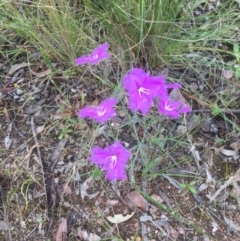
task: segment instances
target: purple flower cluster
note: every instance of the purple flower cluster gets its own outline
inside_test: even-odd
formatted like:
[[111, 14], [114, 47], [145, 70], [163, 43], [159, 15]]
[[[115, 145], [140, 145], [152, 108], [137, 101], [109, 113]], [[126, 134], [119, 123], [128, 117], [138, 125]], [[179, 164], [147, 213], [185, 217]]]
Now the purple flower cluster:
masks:
[[142, 69], [138, 68], [135, 68], [123, 77], [123, 84], [128, 94], [129, 98], [129, 103], [128, 101], [129, 108], [133, 111], [138, 111], [138, 110], [142, 112], [145, 116], [154, 103], [154, 99], [160, 98], [159, 106], [158, 109], [160, 113], [174, 118], [178, 118], [181, 113], [186, 113], [192, 110], [182, 102], [178, 101], [172, 101], [168, 94], [168, 88], [181, 88], [181, 85], [176, 83], [172, 84], [165, 84], [165, 76], [151, 76]]
[[[139, 111], [145, 116], [153, 105], [155, 100], [159, 100], [158, 109], [160, 113], [173, 118], [178, 118], [183, 113], [187, 113], [191, 111], [191, 108], [181, 101], [173, 101], [169, 96], [168, 89], [176, 89], [181, 88], [181, 84], [176, 83], [172, 84], [167, 84], [164, 76], [151, 76], [142, 69], [140, 68], [134, 68], [127, 73], [123, 78], [123, 84], [128, 96], [128, 107], [133, 112]], [[103, 170], [106, 171], [106, 178], [110, 180], [126, 180], [127, 175], [125, 169], [127, 163], [131, 155], [129, 151], [125, 149], [119, 141], [117, 141], [112, 145], [108, 146], [104, 149], [97, 146], [92, 148], [91, 153], [90, 162], [94, 163]], [[115, 107], [118, 101], [114, 98], [110, 98], [103, 101], [97, 106], [87, 106], [79, 111], [79, 117], [84, 118], [90, 118], [99, 123], [105, 123], [116, 116]], [[74, 62], [78, 65], [82, 65], [87, 64], [96, 65], [102, 60], [110, 58], [108, 51], [109, 43], [104, 43], [93, 50], [91, 54], [77, 58]]]

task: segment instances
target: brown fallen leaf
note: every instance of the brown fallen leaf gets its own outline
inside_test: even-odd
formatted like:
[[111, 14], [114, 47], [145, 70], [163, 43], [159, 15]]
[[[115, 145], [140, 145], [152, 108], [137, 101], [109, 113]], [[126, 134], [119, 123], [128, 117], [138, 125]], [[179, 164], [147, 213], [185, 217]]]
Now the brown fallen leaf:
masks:
[[91, 106], [98, 106], [99, 105], [99, 101], [100, 100], [96, 99], [91, 103]]
[[215, 190], [215, 193], [207, 195], [206, 195], [210, 200], [210, 202], [214, 201], [220, 194], [222, 191], [226, 191], [225, 190], [228, 186], [233, 184], [234, 187], [236, 185], [239, 180], [240, 182], [240, 169], [238, 169], [235, 174], [229, 177], [228, 180], [224, 181], [226, 182], [220, 186], [216, 192]]
[[234, 72], [230, 70], [223, 70], [222, 74], [223, 78], [227, 79], [231, 79], [233, 76]]
[[183, 96], [179, 90], [175, 89], [173, 89], [170, 93], [169, 97], [170, 97], [171, 100], [176, 101], [181, 101], [185, 104], [187, 104], [187, 101]]
[[86, 195], [89, 199], [91, 199], [95, 197], [99, 194], [99, 191], [96, 192], [92, 194], [88, 194], [87, 191], [91, 186], [92, 188], [93, 182], [93, 178], [90, 176], [89, 178], [85, 180], [83, 184], [80, 185], [81, 192], [81, 196], [83, 200], [84, 199]]
[[60, 199], [62, 203], [63, 202], [66, 200], [64, 200], [64, 196], [69, 195], [72, 193], [70, 186], [66, 183], [59, 185], [57, 185], [56, 190], [57, 195]]
[[240, 142], [238, 141], [232, 143], [228, 146], [231, 148], [236, 152], [238, 152], [240, 148]]
[[53, 151], [52, 156], [52, 158], [51, 158], [54, 162], [54, 164], [57, 160], [58, 162], [58, 159], [60, 156], [64, 148], [64, 147], [66, 144], [68, 140], [67, 138], [64, 138], [60, 141], [59, 142]]
[[236, 232], [239, 232], [240, 230], [240, 225], [239, 227], [238, 223], [235, 222], [230, 219], [229, 219], [225, 216], [224, 215], [224, 219], [225, 223], [229, 226], [229, 228]]
[[31, 71], [32, 74], [38, 77], [41, 77], [46, 76], [50, 74], [51, 74], [52, 70], [51, 72], [51, 69], [47, 69], [47, 70], [40, 72], [36, 72], [32, 70]]
[[80, 240], [91, 241], [100, 241], [101, 239], [99, 236], [93, 233], [89, 233], [85, 230], [81, 230], [79, 227], [78, 232], [78, 236], [82, 239]]
[[163, 203], [164, 201], [161, 197], [155, 194], [151, 195], [151, 197], [152, 198], [156, 201], [160, 203]]
[[2, 220], [0, 220], [0, 231], [6, 231], [14, 229], [13, 228], [10, 224]]
[[23, 63], [12, 65], [11, 67], [7, 74], [8, 76], [12, 76], [14, 73], [15, 72], [20, 69], [26, 67], [27, 67], [31, 64], [25, 62], [21, 62]]
[[173, 228], [170, 228], [170, 235], [169, 235], [173, 240], [177, 240], [179, 235], [179, 232]]
[[67, 219], [64, 219], [60, 224], [58, 228], [58, 230], [56, 236], [56, 241], [64, 241], [67, 239], [65, 238], [67, 234]]
[[225, 155], [228, 156], [233, 156], [237, 154], [236, 151], [232, 150], [223, 149], [222, 148], [220, 152]]
[[131, 206], [131, 204], [132, 204], [137, 207], [141, 209], [142, 211], [146, 211], [147, 209], [147, 202], [142, 196], [139, 192], [135, 191], [133, 191], [129, 193], [125, 196], [124, 200]]
[[62, 194], [71, 194], [72, 192], [70, 186], [66, 183], [64, 184], [62, 184], [61, 187]]
[[36, 129], [36, 134], [37, 134], [41, 133], [44, 129], [45, 127], [45, 123], [44, 125], [38, 126]]

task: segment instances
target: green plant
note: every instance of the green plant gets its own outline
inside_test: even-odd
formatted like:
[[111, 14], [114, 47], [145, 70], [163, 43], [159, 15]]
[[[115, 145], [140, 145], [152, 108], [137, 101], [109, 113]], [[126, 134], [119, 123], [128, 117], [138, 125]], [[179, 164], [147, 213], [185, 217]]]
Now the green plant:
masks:
[[58, 140], [62, 140], [64, 138], [69, 138], [69, 134], [73, 133], [73, 129], [71, 127], [73, 126], [69, 125], [66, 126], [61, 124], [60, 125], [59, 127], [61, 132], [58, 138], [60, 139]]
[[76, 120], [75, 120], [70, 117], [68, 117], [65, 122], [64, 125], [62, 122], [59, 126], [59, 129], [60, 133], [58, 139], [59, 137], [59, 141], [60, 140], [64, 138], [69, 138], [69, 134], [72, 134], [74, 132], [74, 128], [76, 124]]
[[216, 141], [216, 144], [220, 146], [225, 144], [226, 143], [226, 139], [222, 138], [218, 138]]
[[102, 172], [99, 168], [95, 167], [94, 167], [93, 171], [91, 173], [92, 178], [97, 180], [98, 179], [101, 177], [102, 177]]
[[195, 181], [191, 181], [191, 182], [187, 184], [185, 183], [181, 183], [180, 186], [181, 188], [189, 191], [193, 194], [196, 194], [197, 192], [195, 186], [196, 181], [195, 183]]
[[218, 107], [220, 106], [214, 105], [212, 107], [212, 115], [215, 116], [216, 116], [222, 113], [220, 108]]
[[233, 47], [233, 52], [235, 57], [237, 61], [237, 64], [235, 68], [235, 76], [238, 78], [240, 78], [240, 55], [239, 46], [238, 44], [234, 44]]

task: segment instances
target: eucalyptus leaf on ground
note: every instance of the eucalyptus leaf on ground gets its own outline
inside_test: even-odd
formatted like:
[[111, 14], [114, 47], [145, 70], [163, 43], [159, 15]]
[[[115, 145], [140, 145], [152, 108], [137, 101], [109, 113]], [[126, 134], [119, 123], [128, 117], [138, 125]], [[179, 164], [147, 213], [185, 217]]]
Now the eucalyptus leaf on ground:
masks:
[[60, 224], [57, 231], [56, 238], [55, 240], [58, 241], [64, 241], [66, 240], [67, 230], [67, 219], [63, 219], [63, 220]]
[[130, 219], [134, 214], [134, 212], [131, 212], [133, 213], [124, 216], [121, 214], [117, 214], [112, 217], [110, 216], [106, 217], [107, 220], [112, 223], [117, 224], [124, 222]]

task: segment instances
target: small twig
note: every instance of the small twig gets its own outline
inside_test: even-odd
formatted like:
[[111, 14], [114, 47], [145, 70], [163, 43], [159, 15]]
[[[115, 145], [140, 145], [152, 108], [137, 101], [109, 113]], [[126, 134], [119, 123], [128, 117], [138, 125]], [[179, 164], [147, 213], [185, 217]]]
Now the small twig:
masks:
[[34, 229], [30, 231], [32, 232], [28, 233], [28, 235], [23, 239], [27, 240], [28, 236], [29, 238], [33, 233], [38, 227], [39, 226], [36, 226], [33, 228]]
[[[31, 120], [31, 128], [33, 136], [37, 149], [39, 160], [40, 160], [41, 168], [43, 176], [43, 182], [45, 193], [46, 200], [46, 204], [48, 207], [49, 195], [49, 191], [51, 187], [47, 187], [46, 182], [46, 175], [44, 169], [44, 165], [42, 160], [40, 151], [39, 144], [37, 137], [37, 136], [34, 125], [34, 120], [32, 115]], [[49, 233], [51, 227], [53, 222], [52, 218], [49, 217], [49, 213], [48, 215], [48, 218], [50, 218], [50, 222], [49, 227], [46, 233], [46, 237], [48, 237]], [[50, 176], [50, 180], [51, 178], [51, 174], [49, 174]], [[51, 180], [50, 181], [51, 183]], [[51, 196], [51, 193], [50, 194]]]
[[[221, 112], [232, 114], [230, 113], [240, 113], [240, 109], [220, 109]], [[195, 109], [197, 110], [192, 110], [192, 112], [197, 113], [210, 113], [213, 111], [209, 109]]]
[[15, 121], [11, 122], [13, 123], [13, 126], [15, 130], [16, 130], [19, 135], [20, 136], [25, 139], [26, 139], [26, 136], [23, 134], [22, 133], [17, 127], [15, 123]]
[[53, 224], [54, 214], [54, 208], [56, 204], [56, 193], [54, 181], [53, 174], [51, 170], [50, 163], [46, 161], [45, 161], [42, 163], [43, 167], [43, 173], [46, 196], [47, 214], [49, 220], [48, 223], [47, 228], [45, 233], [45, 237], [48, 238], [50, 234], [51, 229]]
[[67, 142], [67, 138], [63, 138], [58, 144], [55, 149], [54, 151], [51, 159], [53, 160], [51, 161], [54, 161], [53, 165], [51, 167], [51, 171], [54, 171], [54, 169], [56, 165], [59, 160], [60, 159], [58, 159], [61, 153], [64, 148], [64, 147]]
[[0, 186], [0, 193], [2, 201], [2, 205], [4, 213], [4, 221], [6, 222], [8, 229], [9, 241], [12, 241], [12, 238], [9, 226], [7, 213], [6, 208], [5, 202], [3, 197], [3, 193], [2, 186]]
[[17, 127], [15, 123], [14, 113], [13, 115], [12, 111], [7, 112], [9, 111], [6, 110], [6, 108], [4, 108], [4, 111], [7, 121], [11, 121], [12, 123], [12, 125], [15, 130], [19, 135], [20, 136], [25, 139], [26, 139], [26, 137]]
[[158, 190], [159, 193], [161, 197], [168, 207], [169, 209], [173, 209], [170, 202], [169, 198], [167, 197], [165, 193], [164, 193], [160, 190]]
[[37, 136], [34, 125], [34, 120], [32, 115], [31, 120], [31, 128], [33, 136], [37, 149], [39, 159], [41, 162], [42, 163], [41, 155], [39, 146], [40, 146], [38, 141]]
[[37, 144], [36, 144], [29, 149], [31, 150], [27, 150], [27, 154], [21, 162], [21, 164], [20, 162], [21, 166], [26, 159], [27, 163], [28, 164], [24, 165], [28, 170], [29, 168], [30, 158], [33, 150], [35, 150], [33, 149], [37, 147]]

